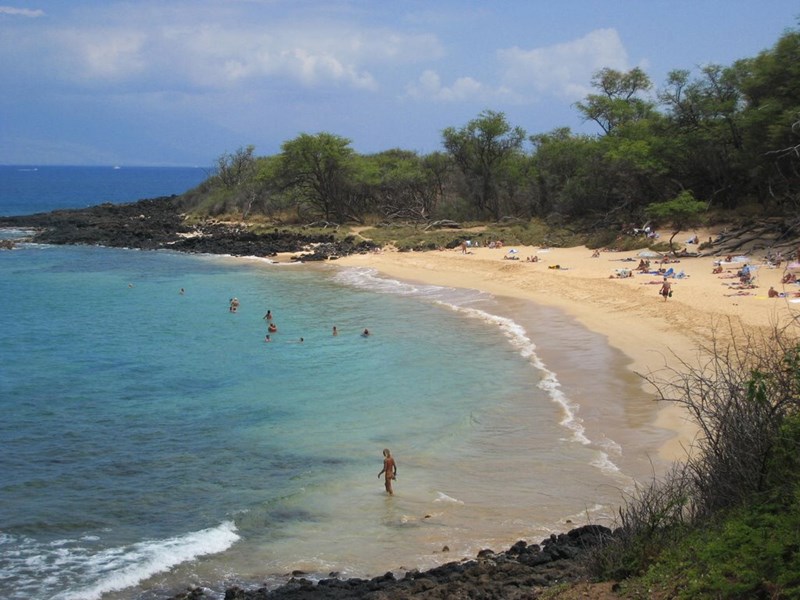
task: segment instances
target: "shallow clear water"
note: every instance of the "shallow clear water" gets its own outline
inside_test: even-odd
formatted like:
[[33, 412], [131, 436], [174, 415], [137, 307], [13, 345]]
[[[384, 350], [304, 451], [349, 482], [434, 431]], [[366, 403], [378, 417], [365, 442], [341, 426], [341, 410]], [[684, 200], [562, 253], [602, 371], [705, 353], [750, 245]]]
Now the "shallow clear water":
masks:
[[[646, 426], [653, 409], [624, 369], [624, 360], [594, 336], [555, 311], [481, 294], [385, 280], [370, 271], [320, 266], [272, 265], [265, 261], [98, 248], [23, 245], [0, 256], [0, 327], [5, 342], [0, 346], [0, 436], [4, 450], [0, 455], [0, 596], [8, 598], [158, 598], [199, 583], [219, 592], [229, 583], [276, 583], [295, 568], [317, 575], [371, 576], [395, 569], [425, 567], [474, 554], [483, 547], [503, 548], [521, 538], [534, 541], [573, 522], [606, 520], [623, 491], [651, 468], [646, 453], [662, 435]], [[384, 446], [391, 448], [399, 463], [395, 497], [386, 497], [379, 474]], [[264, 342], [266, 309], [270, 309], [280, 330]], [[241, 302], [236, 313], [227, 310], [232, 296]]]

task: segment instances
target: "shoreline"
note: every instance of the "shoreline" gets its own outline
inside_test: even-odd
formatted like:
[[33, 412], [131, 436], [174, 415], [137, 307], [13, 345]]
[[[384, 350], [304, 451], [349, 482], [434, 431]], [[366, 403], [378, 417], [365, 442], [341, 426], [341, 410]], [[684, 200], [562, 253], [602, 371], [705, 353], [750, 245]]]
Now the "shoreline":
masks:
[[[487, 292], [500, 301], [515, 299], [557, 309], [590, 331], [602, 335], [610, 347], [625, 355], [629, 372], [645, 375], [680, 366], [681, 362], [694, 363], [703, 344], [708, 346], [713, 338], [715, 324], [721, 327], [720, 336], [724, 338], [728, 320], [737, 330], [768, 330], [774, 323], [797, 317], [800, 304], [790, 303], [799, 287], [780, 284], [783, 269], [767, 268], [760, 256], [748, 257], [758, 267], [757, 287], [737, 292], [730, 284], [738, 281], [734, 273], [742, 264], [727, 263], [722, 274], [711, 274], [716, 257], [683, 258], [673, 268], [685, 271], [687, 278], [672, 280], [675, 296], [666, 301], [657, 295], [661, 276], [636, 274], [627, 278], [616, 278], [613, 273], [621, 268], [634, 269], [638, 263], [637, 252], [603, 252], [596, 258], [586, 247], [544, 248], [516, 246], [513, 256], [508, 253], [509, 248], [475, 248], [420, 252], [372, 251], [344, 256], [335, 261], [306, 262], [306, 266], [351, 267], [373, 269], [384, 276], [403, 281]], [[648, 439], [662, 460], [679, 460], [685, 457], [696, 431], [677, 405], [659, 403], [646, 414], [655, 418], [645, 424], [640, 420], [642, 439]], [[296, 253], [284, 252], [268, 260], [274, 263], [303, 264]], [[645, 430], [650, 425], [673, 433], [666, 443]], [[784, 298], [767, 298], [766, 290], [772, 287], [792, 295]], [[630, 406], [620, 401], [620, 410], [630, 415]], [[538, 256], [539, 262], [526, 262], [528, 256]], [[652, 392], [640, 378], [641, 389]], [[210, 252], [237, 259], [246, 257]]]
[[[656, 275], [636, 274], [626, 278], [615, 278], [615, 270], [622, 268], [635, 268], [639, 260], [635, 252], [602, 252], [597, 258], [585, 247], [547, 249], [516, 246], [514, 255], [508, 253], [509, 248], [469, 248], [466, 255], [461, 249], [403, 253], [385, 250], [379, 253], [355, 254], [337, 260], [339, 266], [371, 268], [385, 276], [416, 283], [480, 290], [496, 296], [523, 299], [561, 310], [586, 328], [605, 337], [610, 346], [622, 352], [630, 361], [629, 369], [640, 376], [680, 367], [680, 362], [697, 363], [702, 347], [708, 347], [716, 334], [722, 337], [729, 324], [737, 329], [766, 331], [776, 323], [783, 323], [800, 311], [800, 305], [792, 302], [799, 286], [780, 284], [784, 269], [767, 267], [760, 256], [748, 257], [750, 265], [757, 265], [757, 287], [746, 291], [736, 290], [729, 284], [736, 282], [735, 273], [744, 263], [725, 265], [722, 274], [711, 273], [719, 257], [708, 256], [681, 258], [680, 262], [667, 265], [685, 273], [685, 279], [671, 279], [674, 295], [665, 302], [658, 294], [662, 278]], [[684, 459], [696, 433], [695, 425], [689, 422], [678, 405], [659, 406], [653, 425], [671, 431], [674, 436], [658, 449], [660, 458], [671, 461]], [[787, 295], [782, 298], [766, 298], [770, 286]], [[531, 255], [539, 258], [538, 262], [526, 261]], [[642, 388], [652, 393], [646, 382], [642, 380]]]

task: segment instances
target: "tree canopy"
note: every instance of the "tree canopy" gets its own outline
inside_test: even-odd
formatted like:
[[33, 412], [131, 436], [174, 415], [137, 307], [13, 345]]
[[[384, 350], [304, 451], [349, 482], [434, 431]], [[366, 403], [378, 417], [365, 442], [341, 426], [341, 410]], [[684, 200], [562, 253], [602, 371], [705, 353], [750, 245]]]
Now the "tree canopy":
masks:
[[[203, 201], [197, 203], [207, 211], [262, 212], [269, 215], [293, 213], [300, 219], [317, 218], [340, 221], [362, 221], [368, 217], [405, 220], [535, 218], [587, 227], [605, 227], [644, 220], [659, 205], [675, 207], [676, 198], [701, 198], [707, 210], [755, 212], [791, 216], [800, 210], [800, 30], [787, 30], [772, 48], [730, 65], [706, 65], [694, 72], [686, 69], [673, 69], [661, 86], [656, 87], [641, 67], [624, 72], [604, 67], [592, 77], [592, 92], [574, 106], [586, 122], [598, 125], [596, 134], [574, 133], [566, 128], [528, 136], [523, 128], [510, 123], [504, 113], [487, 109], [463, 125], [445, 127], [441, 132], [442, 150], [427, 155], [396, 148], [368, 155], [356, 153], [349, 139], [327, 132], [300, 135], [283, 143], [278, 156], [256, 158], [253, 145], [219, 157], [215, 175], [202, 186]], [[661, 217], [680, 220], [680, 210]]]

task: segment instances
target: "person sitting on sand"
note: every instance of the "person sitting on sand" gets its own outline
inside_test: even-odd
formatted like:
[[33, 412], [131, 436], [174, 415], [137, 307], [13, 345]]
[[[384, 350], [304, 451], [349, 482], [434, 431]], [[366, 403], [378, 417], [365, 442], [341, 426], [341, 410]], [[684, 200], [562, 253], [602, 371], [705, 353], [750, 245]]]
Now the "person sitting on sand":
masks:
[[600, 256], [600, 251], [599, 249], [595, 249], [592, 254], [592, 258], [599, 258]]
[[395, 461], [391, 455], [389, 448], [383, 450], [384, 461], [383, 464], [383, 469], [378, 473], [378, 479], [383, 474], [385, 478], [385, 487], [386, 491], [389, 495], [393, 495], [392, 481], [396, 480], [397, 468]]
[[721, 264], [717, 264], [712, 271], [712, 274], [719, 274], [723, 272], [723, 268]]
[[769, 290], [768, 291], [768, 297], [771, 298], [776, 298], [780, 297], [779, 291], [775, 290], [773, 286], [770, 286]]
[[788, 284], [795, 283], [797, 282], [797, 278], [795, 274], [793, 273], [787, 273], [781, 280], [783, 284]]

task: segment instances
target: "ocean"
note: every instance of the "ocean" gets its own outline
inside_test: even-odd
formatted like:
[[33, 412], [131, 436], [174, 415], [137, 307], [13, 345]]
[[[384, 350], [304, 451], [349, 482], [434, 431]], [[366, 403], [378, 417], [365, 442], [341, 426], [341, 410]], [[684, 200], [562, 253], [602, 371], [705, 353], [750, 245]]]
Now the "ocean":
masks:
[[[649, 480], [662, 469], [654, 452], [668, 435], [651, 425], [656, 408], [619, 352], [557, 310], [477, 292], [395, 281], [370, 270], [315, 264], [273, 264], [270, 260], [102, 248], [22, 244], [0, 254], [0, 332], [0, 410], [0, 597], [11, 599], [156, 600], [198, 584], [221, 598], [226, 586], [276, 586], [297, 570], [309, 577], [369, 577], [473, 557], [483, 548], [505, 549], [521, 538], [533, 542], [583, 523], [611, 524], [617, 507], [639, 482]], [[0, 214], [13, 215], [182, 193], [207, 177], [203, 169], [0, 166]], [[394, 497], [386, 496], [379, 474], [384, 448], [390, 448], [399, 465]], [[266, 343], [266, 310], [272, 311], [278, 330]], [[20, 237], [23, 232], [5, 230], [1, 237]], [[233, 297], [240, 301], [236, 313], [228, 309]]]

